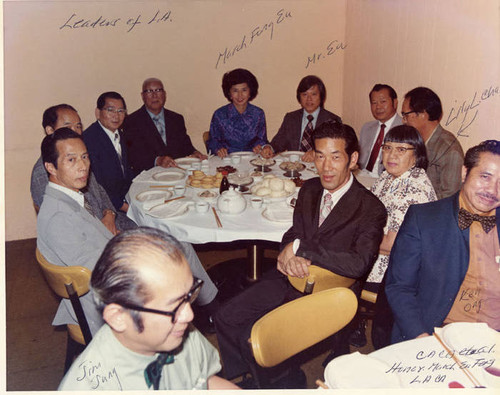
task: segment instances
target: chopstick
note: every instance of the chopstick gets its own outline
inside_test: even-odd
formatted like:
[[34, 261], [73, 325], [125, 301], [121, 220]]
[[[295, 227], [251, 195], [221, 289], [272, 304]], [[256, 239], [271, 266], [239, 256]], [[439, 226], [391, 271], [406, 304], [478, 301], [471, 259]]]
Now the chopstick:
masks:
[[329, 389], [329, 387], [322, 381], [318, 379], [319, 380], [316, 380], [315, 384], [320, 387], [324, 389]]
[[172, 188], [175, 186], [173, 185], [151, 185], [148, 187], [153, 188]]
[[457, 364], [466, 376], [472, 383], [475, 387], [483, 387], [480, 383], [475, 377], [469, 369], [464, 366], [463, 365], [461, 361], [456, 357], [455, 353], [450, 350], [445, 344], [437, 333], [433, 333], [434, 336]]
[[222, 228], [223, 227], [219, 217], [214, 207], [212, 207], [213, 215], [214, 213], [215, 218], [218, 228]]
[[172, 199], [165, 200], [164, 203], [166, 203], [181, 199], [185, 198], [185, 196], [179, 196], [181, 197], [177, 197]]

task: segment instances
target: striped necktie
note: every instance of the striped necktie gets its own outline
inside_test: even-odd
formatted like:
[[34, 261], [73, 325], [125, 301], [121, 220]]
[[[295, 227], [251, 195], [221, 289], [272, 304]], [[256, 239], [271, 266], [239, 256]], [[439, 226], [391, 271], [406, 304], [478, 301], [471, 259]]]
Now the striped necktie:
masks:
[[313, 149], [312, 144], [312, 139], [313, 125], [312, 120], [313, 122], [314, 118], [312, 115], [308, 115], [307, 118], [309, 122], [308, 122], [304, 131], [301, 143], [300, 150], [306, 152]]
[[330, 213], [332, 209], [333, 204], [332, 197], [330, 193], [326, 193], [323, 199], [323, 204], [320, 213], [319, 222], [319, 226], [321, 226], [324, 221], [328, 216]]

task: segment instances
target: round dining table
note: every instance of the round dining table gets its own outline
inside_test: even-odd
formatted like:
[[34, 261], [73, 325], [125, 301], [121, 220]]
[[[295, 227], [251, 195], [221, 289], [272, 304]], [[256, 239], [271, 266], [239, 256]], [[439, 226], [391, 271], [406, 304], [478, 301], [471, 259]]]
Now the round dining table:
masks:
[[[210, 208], [205, 214], [197, 212], [194, 206], [196, 202], [206, 200], [198, 196], [204, 189], [190, 187], [187, 183], [187, 177], [193, 170], [201, 168], [206, 175], [214, 175], [219, 167], [230, 166], [236, 170], [236, 174], [249, 176], [256, 171], [256, 166], [249, 163], [259, 157], [250, 152], [232, 154], [224, 160], [216, 156], [212, 156], [207, 161], [199, 162], [194, 159], [183, 158], [178, 161], [182, 169], [157, 167], [144, 171], [135, 178], [127, 196], [129, 204], [128, 216], [140, 226], [149, 226], [163, 230], [182, 241], [198, 244], [231, 242], [241, 240], [249, 240], [247, 276], [249, 280], [255, 280], [259, 277], [262, 255], [259, 241], [281, 242], [283, 234], [292, 226], [292, 209], [289, 216], [273, 220], [265, 212], [273, 207], [288, 205], [285, 198], [264, 199], [264, 205], [259, 208], [253, 208], [249, 202], [253, 196], [249, 191], [242, 193], [247, 203], [246, 208], [241, 214], [222, 214], [217, 207], [217, 198], [209, 200]], [[173, 216], [152, 215], [152, 209], [141, 201], [141, 196], [150, 191], [167, 191], [166, 200], [175, 199], [174, 189], [176, 185], [187, 186], [181, 195], [184, 197], [175, 202], [178, 206], [181, 201], [185, 205]], [[268, 167], [262, 176], [269, 174], [286, 179], [285, 171], [280, 168], [280, 163], [289, 161], [293, 152], [287, 152], [273, 158], [277, 162]], [[318, 176], [313, 163], [303, 162], [305, 168], [299, 172], [303, 180]], [[359, 178], [363, 184], [368, 185], [373, 182], [363, 177]], [[168, 175], [169, 171], [180, 174], [169, 179]], [[254, 177], [254, 182], [250, 187], [263, 177]], [[298, 187], [294, 194], [288, 197], [288, 201], [298, 193]], [[220, 219], [221, 227], [217, 223], [216, 216]], [[166, 173], [168, 177], [161, 177]], [[216, 189], [211, 190], [218, 193]]]

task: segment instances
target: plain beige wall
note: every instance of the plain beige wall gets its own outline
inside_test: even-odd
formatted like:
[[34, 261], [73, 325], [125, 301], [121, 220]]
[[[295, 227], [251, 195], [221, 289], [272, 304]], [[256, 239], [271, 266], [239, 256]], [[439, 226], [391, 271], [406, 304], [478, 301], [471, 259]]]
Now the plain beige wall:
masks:
[[[296, 109], [295, 89], [300, 78], [308, 74], [317, 74], [325, 81], [328, 91], [326, 108], [340, 115], [359, 132], [361, 125], [371, 119], [367, 94], [375, 82], [391, 83], [400, 96], [415, 86], [424, 85], [434, 89], [442, 99], [444, 110], [443, 126], [455, 133], [474, 120], [459, 139], [465, 149], [486, 138], [498, 138], [500, 91], [483, 100], [485, 89], [499, 89], [500, 61], [499, 0], [358, 0], [232, 1], [187, 1], [161, 2], [4, 2], [5, 83], [6, 239], [13, 240], [36, 236], [35, 216], [29, 192], [29, 180], [32, 167], [39, 155], [39, 145], [42, 138], [41, 117], [43, 110], [52, 104], [67, 102], [77, 107], [86, 127], [94, 120], [93, 115], [96, 97], [105, 90], [117, 90], [125, 97], [129, 110], [133, 111], [141, 105], [139, 93], [142, 80], [150, 75], [163, 79], [168, 92], [167, 107], [183, 114], [194, 145], [202, 149], [202, 132], [208, 129], [213, 110], [226, 103], [220, 88], [222, 73], [237, 67], [249, 68], [257, 77], [260, 84], [259, 95], [253, 103], [265, 109], [269, 139], [274, 136], [286, 112]], [[99, 17], [120, 18], [115, 27], [59, 29], [73, 13], [92, 21]], [[225, 64], [215, 68], [218, 56], [226, 47], [230, 50], [242, 42], [245, 35], [247, 47], [231, 56]], [[168, 21], [147, 25], [146, 20], [157, 12], [172, 11]], [[126, 20], [140, 14], [142, 23], [127, 33]], [[278, 25], [276, 12], [281, 9], [292, 14]], [[264, 32], [249, 43], [254, 28], [265, 28]], [[465, 114], [459, 110], [463, 103], [474, 106]], [[348, 47], [334, 52], [330, 49], [341, 42]], [[445, 126], [450, 112], [458, 117]], [[270, 40], [270, 22], [275, 30]]]
[[[345, 23], [345, 1], [232, 1], [202, 1], [136, 2], [8, 2], [4, 4], [5, 38], [5, 85], [6, 233], [6, 240], [36, 237], [36, 220], [29, 191], [29, 183], [32, 167], [40, 154], [39, 149], [43, 134], [41, 119], [45, 107], [63, 102], [73, 105], [79, 112], [85, 127], [94, 121], [95, 102], [99, 94], [108, 90], [116, 90], [124, 96], [130, 112], [142, 105], [140, 94], [142, 80], [152, 76], [162, 78], [167, 91], [167, 107], [184, 115], [188, 131], [195, 146], [203, 151], [202, 132], [208, 130], [213, 111], [227, 102], [220, 89], [223, 72], [239, 67], [247, 68], [255, 74], [260, 84], [259, 94], [253, 103], [263, 108], [266, 114], [269, 139], [276, 133], [285, 113], [299, 108], [294, 93], [301, 78], [308, 74], [317, 74], [324, 80], [329, 93], [326, 107], [342, 114], [342, 80], [345, 51], [339, 50], [307, 67], [307, 57], [325, 50], [332, 40], [344, 41]], [[94, 21], [101, 15], [109, 20], [120, 18], [115, 27], [61, 28], [74, 12], [77, 16], [71, 20], [88, 19]], [[244, 37], [246, 46], [216, 68], [219, 53], [241, 46]], [[166, 22], [146, 23], [159, 11], [161, 16], [170, 9], [171, 13]], [[141, 23], [128, 32], [127, 20], [139, 16]], [[279, 22], [278, 12], [282, 9], [283, 20]]]

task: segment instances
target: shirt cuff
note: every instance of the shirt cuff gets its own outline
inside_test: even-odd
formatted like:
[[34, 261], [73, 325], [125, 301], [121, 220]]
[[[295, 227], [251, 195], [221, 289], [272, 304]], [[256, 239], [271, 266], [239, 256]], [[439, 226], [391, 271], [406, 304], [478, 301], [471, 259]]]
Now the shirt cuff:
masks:
[[292, 248], [294, 255], [296, 255], [300, 245], [300, 239], [295, 239], [293, 242]]

